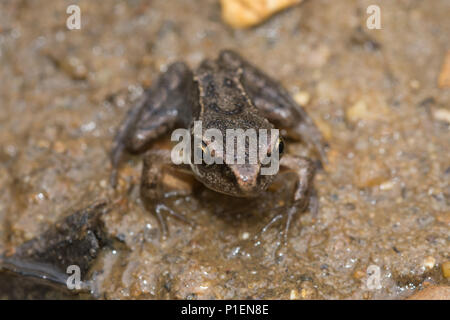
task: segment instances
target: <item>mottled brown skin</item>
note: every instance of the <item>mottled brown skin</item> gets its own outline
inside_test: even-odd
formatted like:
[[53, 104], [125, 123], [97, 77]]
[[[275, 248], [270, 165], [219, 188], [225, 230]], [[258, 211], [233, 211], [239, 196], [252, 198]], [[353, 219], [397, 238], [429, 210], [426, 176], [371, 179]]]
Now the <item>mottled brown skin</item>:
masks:
[[[275, 127], [265, 118], [253, 104], [240, 81], [242, 74], [242, 68], [230, 68], [221, 61], [215, 61], [205, 60], [196, 71], [194, 78], [199, 88], [199, 115], [196, 120], [201, 120], [203, 133], [210, 128], [219, 129], [225, 138], [227, 129], [265, 129], [269, 130]], [[193, 173], [204, 185], [213, 190], [237, 197], [255, 197], [267, 188], [274, 179], [274, 175], [260, 175], [261, 163], [252, 164], [235, 164], [191, 165]], [[267, 147], [272, 150], [278, 146], [272, 144]], [[205, 146], [210, 144], [205, 140]], [[224, 150], [224, 158], [226, 155], [226, 150]]]
[[[205, 60], [194, 73], [183, 63], [178, 62], [171, 65], [159, 78], [155, 85], [148, 89], [141, 100], [132, 108], [118, 131], [111, 154], [113, 170], [111, 182], [115, 186], [117, 171], [124, 151], [139, 153], [146, 151], [155, 139], [178, 127], [189, 128], [192, 134], [194, 121], [202, 121], [203, 132], [210, 128], [219, 129], [225, 138], [227, 129], [265, 129], [280, 128], [287, 129], [290, 137], [303, 139], [307, 143], [313, 145], [321, 155], [322, 161], [326, 161], [325, 151], [326, 143], [310, 118], [303, 109], [297, 105], [281, 85], [260, 71], [233, 51], [227, 50], [221, 52], [217, 60]], [[209, 188], [218, 192], [238, 197], [256, 197], [270, 185], [276, 175], [260, 175], [261, 163], [255, 164], [191, 164], [189, 169], [199, 181]], [[162, 177], [163, 167], [172, 165], [169, 152], [160, 150], [150, 150], [145, 155], [141, 185], [141, 195], [150, 211], [155, 211], [165, 234], [167, 228], [162, 216], [162, 210], [184, 220], [185, 218], [159, 202], [163, 197]], [[294, 172], [298, 175], [298, 181], [291, 206], [286, 208], [287, 214], [277, 214], [262, 231], [283, 217], [287, 216], [286, 226], [284, 232], [285, 240], [293, 216], [296, 212], [305, 210], [309, 204], [313, 211], [317, 211], [317, 203], [312, 185], [315, 167], [310, 159], [287, 155], [280, 160], [280, 167]], [[282, 152], [283, 144], [281, 138], [269, 143], [267, 152]], [[193, 152], [197, 148], [207, 149], [209, 143], [205, 141], [199, 146], [193, 146]], [[186, 169], [186, 165], [181, 165], [180, 168]]]

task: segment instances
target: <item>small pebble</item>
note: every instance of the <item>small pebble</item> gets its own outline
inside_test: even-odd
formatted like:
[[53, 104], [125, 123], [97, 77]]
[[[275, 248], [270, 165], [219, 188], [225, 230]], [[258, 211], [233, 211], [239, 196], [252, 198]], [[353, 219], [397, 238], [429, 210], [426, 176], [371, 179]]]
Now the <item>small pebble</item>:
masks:
[[222, 19], [234, 28], [247, 28], [258, 24], [277, 12], [295, 4], [299, 3], [303, 0], [221, 0], [222, 12]]
[[363, 295], [363, 299], [366, 299], [367, 300], [371, 298], [371, 293], [369, 292], [364, 292]]
[[365, 272], [360, 270], [356, 270], [353, 274], [353, 277], [358, 280], [359, 280], [365, 277], [366, 275], [366, 273]]
[[53, 150], [57, 153], [62, 153], [66, 151], [66, 147], [65, 144], [60, 141], [55, 141], [54, 145], [53, 146]]
[[100, 182], [100, 187], [105, 188], [107, 188], [108, 184], [106, 180], [104, 179], [103, 178]]
[[291, 289], [290, 296], [290, 300], [298, 300], [300, 297], [298, 290], [294, 289], [292, 291]]
[[385, 182], [380, 184], [379, 186], [380, 190], [384, 190], [382, 191], [388, 190], [392, 190], [394, 186], [394, 182], [391, 180]]
[[304, 91], [300, 91], [294, 95], [294, 100], [299, 104], [302, 106], [304, 106], [308, 104], [310, 100], [310, 95], [308, 92]]
[[301, 291], [301, 297], [304, 299], [310, 299], [314, 297], [315, 295], [315, 290], [312, 288], [302, 288]]
[[248, 232], [243, 232], [241, 236], [242, 241], [243, 240], [245, 240], [249, 239], [250, 235], [250, 233]]
[[433, 115], [433, 116], [436, 120], [445, 122], [450, 123], [450, 110], [445, 109], [441, 108], [442, 109], [438, 109], [434, 110]]
[[441, 264], [443, 265], [441, 266], [443, 275], [446, 279], [449, 279], [450, 277], [450, 261], [447, 261]]
[[420, 87], [420, 82], [418, 80], [414, 79], [409, 82], [411, 83], [409, 83], [411, 88], [415, 89], [419, 89]]
[[430, 256], [429, 256], [425, 258], [423, 262], [423, 266], [427, 269], [431, 269], [435, 266], [436, 260], [434, 257]]
[[450, 88], [450, 50], [448, 50], [446, 55], [444, 59], [444, 61], [439, 77], [438, 82], [438, 86], [441, 88]]

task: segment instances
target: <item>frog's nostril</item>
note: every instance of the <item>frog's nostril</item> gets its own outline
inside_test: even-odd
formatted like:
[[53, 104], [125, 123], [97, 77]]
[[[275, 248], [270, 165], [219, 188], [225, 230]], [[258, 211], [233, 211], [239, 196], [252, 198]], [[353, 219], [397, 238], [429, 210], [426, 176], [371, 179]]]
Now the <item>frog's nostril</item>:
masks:
[[236, 180], [237, 184], [242, 191], [246, 193], [250, 193], [256, 189], [258, 184], [259, 179], [258, 179], [260, 172], [260, 166], [256, 164], [235, 164], [230, 166], [230, 168], [233, 173]]

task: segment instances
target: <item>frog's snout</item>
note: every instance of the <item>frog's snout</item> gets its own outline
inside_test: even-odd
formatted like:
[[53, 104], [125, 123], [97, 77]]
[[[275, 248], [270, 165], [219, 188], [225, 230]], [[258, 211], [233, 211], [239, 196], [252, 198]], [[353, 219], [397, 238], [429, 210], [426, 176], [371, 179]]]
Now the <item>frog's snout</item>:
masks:
[[237, 182], [237, 184], [241, 191], [245, 194], [251, 195], [259, 190], [258, 185], [258, 180], [260, 173], [261, 166], [258, 164], [234, 164], [229, 166], [234, 175]]

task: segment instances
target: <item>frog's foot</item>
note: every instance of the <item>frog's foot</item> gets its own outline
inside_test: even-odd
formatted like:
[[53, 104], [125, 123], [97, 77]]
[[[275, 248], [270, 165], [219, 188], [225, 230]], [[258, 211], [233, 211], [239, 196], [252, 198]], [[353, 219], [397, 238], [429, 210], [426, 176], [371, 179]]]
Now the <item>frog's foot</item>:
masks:
[[162, 232], [163, 238], [166, 238], [168, 234], [168, 228], [163, 213], [167, 214], [171, 216], [187, 223], [192, 226], [195, 224], [184, 215], [166, 204], [169, 198], [174, 198], [188, 195], [190, 191], [167, 191], [165, 186], [164, 177], [167, 171], [177, 170], [178, 168], [172, 164], [170, 155], [171, 154], [170, 150], [150, 150], [145, 155], [141, 178], [140, 192], [143, 203], [148, 212], [155, 213], [159, 222]]
[[284, 228], [278, 233], [283, 239], [282, 243], [283, 245], [287, 244], [288, 240], [289, 230], [293, 219], [295, 215], [298, 211], [304, 211], [299, 209], [297, 206], [292, 206], [290, 207], [280, 207], [276, 209], [277, 212], [282, 211], [284, 212], [278, 213], [272, 217], [270, 221], [256, 234], [255, 239], [260, 239], [262, 235], [266, 233], [271, 227], [282, 220], [285, 220]]
[[293, 220], [296, 214], [302, 212], [309, 211], [316, 218], [318, 211], [318, 200], [317, 195], [314, 189], [312, 189], [308, 198], [305, 198], [305, 200], [295, 202], [290, 206], [284, 206], [276, 208], [275, 211], [278, 213], [272, 217], [270, 221], [255, 235], [254, 239], [258, 241], [262, 236], [270, 228], [278, 222], [285, 220], [284, 227], [278, 234], [279, 238], [281, 238], [277, 245], [276, 252], [278, 252], [280, 248], [286, 246], [289, 240], [289, 231]]
[[194, 221], [188, 218], [183, 214], [181, 214], [177, 212], [168, 206], [164, 204], [159, 204], [155, 206], [155, 209], [156, 215], [162, 231], [162, 238], [166, 240], [169, 234], [168, 226], [166, 220], [163, 215], [163, 212], [165, 212], [169, 215], [184, 222], [192, 227], [195, 227], [196, 225]]

